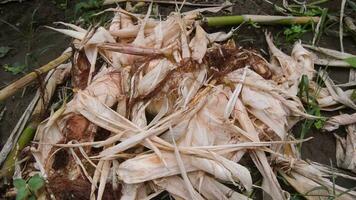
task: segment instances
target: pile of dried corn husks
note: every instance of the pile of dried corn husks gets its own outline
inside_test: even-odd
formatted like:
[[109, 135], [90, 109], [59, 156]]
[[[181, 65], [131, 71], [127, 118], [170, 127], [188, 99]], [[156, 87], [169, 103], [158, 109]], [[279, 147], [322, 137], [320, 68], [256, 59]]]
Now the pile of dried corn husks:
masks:
[[[184, 13], [171, 13], [164, 21], [150, 18], [151, 5], [146, 15], [134, 14], [121, 9], [114, 9], [115, 15], [109, 27], [97, 27], [86, 30], [75, 25], [62, 23], [70, 29], [53, 29], [73, 37], [75, 52], [71, 69], [71, 82], [75, 93], [73, 99], [65, 104], [39, 125], [31, 152], [36, 161], [26, 166], [23, 176], [28, 176], [37, 170], [48, 182], [43, 198], [106, 199], [149, 199], [166, 190], [174, 199], [248, 199], [249, 192], [259, 187], [253, 184], [250, 170], [253, 166], [245, 166], [239, 163], [243, 156], [251, 159], [263, 178], [261, 189], [273, 199], [289, 199], [288, 192], [283, 191], [276, 177], [278, 172], [294, 188], [309, 199], [324, 197], [334, 192], [342, 199], [355, 199], [356, 193], [333, 183], [329, 177], [336, 175], [352, 178], [321, 165], [301, 160], [295, 146], [299, 142], [292, 137], [290, 130], [301, 119], [317, 117], [306, 114], [301, 101], [297, 96], [301, 76], [306, 74], [311, 81], [315, 74], [312, 55], [297, 42], [290, 57], [276, 48], [269, 34], [265, 34], [271, 55], [270, 63], [255, 51], [242, 48], [228, 39], [233, 34], [223, 32], [207, 33], [196, 20], [200, 12], [207, 11], [215, 12], [222, 8], [199, 9]], [[343, 104], [354, 108], [354, 102], [347, 100], [349, 95], [333, 84], [325, 75], [326, 88], [322, 88], [318, 100], [322, 108], [328, 108]], [[328, 127], [339, 123], [330, 121]]]

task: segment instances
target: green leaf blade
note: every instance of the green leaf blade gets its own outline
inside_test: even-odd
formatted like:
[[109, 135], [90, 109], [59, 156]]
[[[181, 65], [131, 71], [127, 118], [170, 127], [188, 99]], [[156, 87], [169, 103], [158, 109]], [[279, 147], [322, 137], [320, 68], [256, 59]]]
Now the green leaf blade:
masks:
[[33, 195], [32, 195], [27, 199], [30, 200], [36, 200], [36, 197]]
[[45, 183], [42, 177], [41, 178], [38, 174], [30, 178], [30, 180], [28, 182], [29, 187], [31, 191], [36, 192], [43, 187]]
[[13, 185], [14, 185], [17, 190], [18, 188], [18, 190], [22, 188], [26, 188], [26, 181], [22, 179], [16, 179], [13, 181]]
[[344, 61], [351, 65], [353, 68], [356, 68], [356, 57], [350, 57], [345, 59], [344, 60]]
[[3, 65], [3, 67], [5, 70], [6, 71], [12, 73], [14, 75], [16, 75], [23, 72], [24, 70], [25, 72], [26, 66], [21, 64], [16, 63], [13, 65], [9, 65], [7, 64]]
[[25, 188], [18, 189], [17, 192], [16, 196], [16, 200], [26, 200], [29, 195], [30, 195], [30, 190], [29, 192], [28, 188], [24, 187]]

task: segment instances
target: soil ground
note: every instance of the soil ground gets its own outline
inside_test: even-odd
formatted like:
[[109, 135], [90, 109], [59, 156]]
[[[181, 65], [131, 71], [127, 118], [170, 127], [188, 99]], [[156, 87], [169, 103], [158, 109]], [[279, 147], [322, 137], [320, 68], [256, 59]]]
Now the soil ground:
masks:
[[[44, 25], [52, 25], [53, 22], [64, 20], [64, 13], [49, 1], [24, 1], [21, 3], [14, 2], [0, 5], [0, 46], [10, 47], [11, 49], [7, 55], [0, 59], [0, 89], [27, 73], [40, 66], [47, 63], [60, 55], [62, 51], [68, 47], [70, 39], [63, 35], [45, 28]], [[38, 85], [35, 82], [4, 102], [0, 102], [1, 111], [6, 106], [6, 111], [0, 122], [0, 140], [2, 146], [13, 128], [33, 97]], [[26, 65], [26, 54], [28, 57], [27, 66], [23, 72], [16, 75], [6, 71], [3, 66], [6, 65]], [[30, 26], [31, 22], [33, 25], [32, 29]]]
[[[45, 28], [45, 25], [53, 26], [53, 22], [60, 21], [67, 21], [71, 16], [71, 11], [61, 7], [58, 1], [38, 0], [29, 0], [20, 2], [11, 2], [4, 4], [0, 4], [0, 46], [7, 46], [13, 49], [4, 57], [0, 59], [0, 88], [5, 86], [32, 70], [59, 56], [61, 52], [69, 46], [71, 41], [69, 38]], [[4, 102], [0, 102], [0, 112], [6, 107], [6, 111], [0, 122], [0, 148], [5, 143], [8, 136], [22, 114], [31, 100], [38, 86], [37, 81]], [[335, 156], [335, 137], [330, 133], [322, 133], [319, 131], [315, 130], [306, 136], [315, 138], [303, 144], [302, 155], [303, 159], [308, 159], [325, 164], [336, 163]], [[264, 36], [264, 32], [267, 30], [272, 32], [275, 37], [279, 33], [278, 38], [280, 47], [285, 51], [290, 51], [291, 44], [285, 42], [282, 33], [285, 27], [279, 27], [263, 26], [259, 28], [255, 28], [250, 25], [243, 25], [237, 32], [235, 36], [238, 45], [246, 47], [251, 47], [262, 52], [268, 52]], [[232, 10], [234, 14], [260, 14], [267, 15], [276, 13], [271, 5], [262, 0], [240, 0], [235, 2]], [[348, 76], [349, 70], [345, 69], [341, 69], [329, 68], [330, 76], [338, 83], [343, 83], [348, 81]], [[16, 63], [25, 64], [25, 56], [28, 55], [27, 67], [23, 73], [15, 75], [4, 70], [3, 65]], [[339, 39], [333, 36], [328, 36], [324, 34], [321, 39], [318, 45], [329, 48], [340, 50]], [[338, 13], [340, 9], [341, 0], [332, 0], [320, 6], [330, 9], [329, 13]], [[345, 51], [356, 55], [356, 43], [349, 37], [345, 37], [344, 40]], [[161, 5], [159, 8], [161, 14], [168, 13], [174, 9], [174, 6], [165, 6]], [[310, 42], [313, 34], [309, 32], [302, 37], [304, 42]], [[298, 126], [295, 130], [295, 135], [298, 136], [299, 131]], [[344, 134], [345, 130], [341, 127], [340, 134]], [[72, 8], [76, 1], [67, 6]], [[356, 183], [347, 183], [352, 185], [348, 185], [352, 187]], [[220, 29], [228, 30], [230, 29], [225, 27]], [[280, 5], [282, 1], [277, 1]], [[31, 22], [34, 25], [30, 27]]]

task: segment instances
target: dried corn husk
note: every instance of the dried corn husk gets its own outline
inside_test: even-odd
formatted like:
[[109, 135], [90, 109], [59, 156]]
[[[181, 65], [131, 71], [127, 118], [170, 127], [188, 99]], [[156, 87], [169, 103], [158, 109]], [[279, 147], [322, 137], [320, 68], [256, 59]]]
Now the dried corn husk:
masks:
[[319, 72], [319, 76], [321, 77], [325, 84], [330, 94], [334, 100], [342, 104], [355, 110], [356, 109], [356, 105], [355, 104], [349, 97], [341, 88], [336, 86], [333, 82], [328, 75], [326, 71], [323, 70]]
[[[283, 157], [284, 153], [298, 159], [294, 147], [295, 140], [288, 135], [295, 123], [304, 118], [314, 119], [318, 118], [305, 113], [301, 100], [297, 96], [299, 81], [304, 74], [312, 81], [314, 74], [314, 62], [311, 54], [298, 43], [295, 44], [291, 55], [285, 54], [274, 45], [271, 36], [265, 35], [273, 58], [270, 63], [256, 51], [244, 49], [231, 41], [221, 44], [215, 43], [227, 40], [233, 33], [208, 33], [195, 20], [199, 13], [204, 11], [217, 12], [225, 6], [199, 10], [184, 13], [174, 12], [163, 21], [150, 18], [152, 4], [145, 15], [137, 15], [119, 8], [110, 10], [116, 14], [108, 27], [85, 30], [69, 24], [63, 24], [74, 30], [56, 30], [75, 38], [77, 50], [75, 58], [75, 66], [72, 72], [73, 86], [77, 88], [74, 98], [40, 125], [37, 135], [38, 147], [33, 153], [39, 169], [52, 180], [62, 172], [72, 185], [74, 179], [88, 187], [90, 199], [105, 199], [111, 188], [121, 188], [122, 199], [147, 199], [165, 190], [176, 199], [249, 199], [222, 183], [234, 184], [242, 193], [253, 190], [251, 171], [239, 162], [245, 154], [249, 156], [263, 178], [261, 186], [265, 193], [273, 199], [287, 199], [288, 195], [281, 187], [276, 176], [276, 171], [280, 171], [295, 188], [304, 181], [312, 186], [321, 182], [330, 187], [330, 182], [324, 177], [331, 174], [327, 170], [299, 160], [288, 171], [289, 159]], [[350, 95], [330, 83], [322, 89], [317, 100], [326, 108], [342, 103], [353, 106], [344, 96]], [[53, 168], [58, 154], [69, 151], [70, 159], [62, 169]], [[99, 57], [103, 58], [104, 64], [101, 70], [94, 68]], [[305, 192], [306, 188], [302, 187], [299, 192]], [[337, 187], [338, 193], [345, 188]], [[109, 132], [104, 138], [103, 132]]]
[[352, 114], [343, 114], [335, 116], [332, 117], [327, 120], [323, 128], [324, 129], [328, 131], [332, 131], [338, 129], [340, 125], [348, 125], [356, 123], [356, 113]]
[[[338, 199], [353, 199], [356, 197], [356, 193], [353, 191], [348, 191], [348, 189], [335, 184], [328, 178], [333, 175], [339, 176], [343, 175], [328, 168], [310, 163], [300, 160], [290, 160], [285, 158], [281, 158], [278, 163], [284, 166], [281, 167], [282, 171], [279, 171], [286, 180], [300, 193], [307, 199], [319, 199], [321, 195], [326, 198], [332, 196], [334, 189]], [[344, 176], [343, 177], [349, 178], [351, 177]]]
[[[53, 115], [42, 123], [39, 127], [36, 133], [35, 140], [38, 140], [45, 144], [40, 144], [38, 148], [35, 152], [37, 161], [43, 166], [47, 165], [49, 154], [53, 146], [46, 144], [55, 144], [61, 141], [64, 137], [62, 133], [66, 125], [68, 119], [69, 119], [75, 115], [75, 108], [78, 104], [79, 98], [76, 97], [70, 102], [65, 106], [56, 111]], [[118, 88], [116, 82], [120, 81], [118, 73], [111, 70], [106, 70], [106, 69], [98, 74], [94, 82], [83, 91], [82, 92], [89, 95], [94, 95], [100, 101], [108, 105], [113, 105], [116, 101], [121, 88]], [[112, 93], [106, 93], [106, 88], [111, 88], [110, 91]]]
[[354, 123], [353, 125], [349, 125], [346, 130], [347, 130], [347, 134], [346, 139], [339, 136], [338, 137], [335, 133], [336, 141], [336, 150], [337, 166], [346, 169], [356, 172], [356, 153], [355, 149], [356, 129]]

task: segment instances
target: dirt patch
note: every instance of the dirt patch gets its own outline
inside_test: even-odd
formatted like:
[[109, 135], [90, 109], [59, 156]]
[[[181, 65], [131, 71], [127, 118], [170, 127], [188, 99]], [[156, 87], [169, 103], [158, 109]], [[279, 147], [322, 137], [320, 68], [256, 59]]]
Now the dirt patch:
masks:
[[[11, 48], [10, 52], [4, 57], [0, 59], [0, 89], [17, 79], [21, 77], [26, 73], [52, 60], [61, 54], [62, 51], [68, 47], [70, 39], [63, 35], [52, 31], [43, 27], [46, 25], [52, 25], [56, 21], [62, 21], [65, 17], [62, 11], [53, 4], [46, 1], [25, 1], [21, 3], [14, 2], [1, 5], [0, 10], [0, 46], [5, 46]], [[4, 102], [0, 102], [0, 109], [6, 107], [6, 111], [0, 123], [0, 136], [1, 146], [3, 145], [11, 131], [26, 108], [31, 100], [39, 84], [35, 82]], [[26, 65], [23, 72], [16, 75], [6, 71], [2, 66], [7, 65], [11, 66], [20, 65]]]

